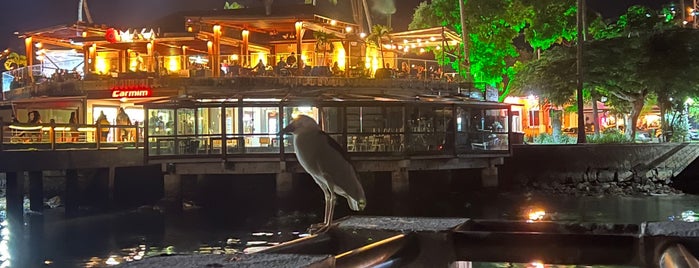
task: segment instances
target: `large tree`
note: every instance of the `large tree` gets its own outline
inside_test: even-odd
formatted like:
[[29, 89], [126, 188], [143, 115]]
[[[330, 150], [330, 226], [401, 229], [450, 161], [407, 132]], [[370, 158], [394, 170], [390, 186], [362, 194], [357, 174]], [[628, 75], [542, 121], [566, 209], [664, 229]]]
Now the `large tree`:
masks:
[[[450, 64], [465, 77], [471, 76], [474, 81], [481, 84], [494, 86], [502, 91], [501, 100], [507, 95], [507, 89], [511, 78], [515, 72], [514, 66], [519, 62], [529, 60], [515, 44], [515, 40], [524, 33], [526, 41], [535, 49], [546, 49], [553, 44], [570, 41], [574, 35], [575, 8], [572, 0], [502, 0], [498, 1], [488, 0], [467, 0], [465, 4], [466, 21], [468, 37], [469, 59], [470, 68], [460, 68], [463, 63], [464, 56], [460, 55], [455, 59], [436, 54], [438, 60], [446, 59], [446, 64]], [[416, 9], [409, 28], [413, 29], [438, 26], [454, 27], [457, 32], [461, 32], [461, 26], [458, 0], [434, 0], [430, 3], [422, 3]]]
[[[686, 82], [692, 79], [691, 75], [699, 71], [699, 58], [692, 52], [699, 50], [699, 35], [698, 31], [673, 28], [670, 21], [657, 12], [641, 7], [633, 7], [617, 21], [596, 34], [603, 39], [590, 42], [586, 45], [584, 61], [585, 71], [585, 88], [591, 93], [607, 96], [612, 104], [629, 113], [630, 121], [627, 125], [627, 132], [631, 138], [635, 137], [636, 123], [648, 99], [656, 96], [662, 111], [680, 105], [690, 96], [698, 96], [696, 85]], [[575, 61], [575, 51], [566, 47], [558, 47], [543, 54], [542, 58], [522, 66], [513, 87], [521, 92], [529, 90], [539, 94], [555, 103], [566, 102], [574, 97], [575, 71], [573, 65]]]

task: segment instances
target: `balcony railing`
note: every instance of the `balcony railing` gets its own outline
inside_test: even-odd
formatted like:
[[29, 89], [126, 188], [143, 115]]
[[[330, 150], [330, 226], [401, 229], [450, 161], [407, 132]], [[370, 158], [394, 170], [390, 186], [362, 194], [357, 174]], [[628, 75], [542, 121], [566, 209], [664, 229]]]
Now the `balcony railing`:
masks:
[[121, 148], [144, 149], [143, 138], [143, 127], [139, 126], [125, 125], [75, 124], [37, 124], [15, 123], [4, 123], [0, 122], [1, 127], [0, 134], [0, 151], [15, 150], [74, 150], [79, 149], [92, 150]]

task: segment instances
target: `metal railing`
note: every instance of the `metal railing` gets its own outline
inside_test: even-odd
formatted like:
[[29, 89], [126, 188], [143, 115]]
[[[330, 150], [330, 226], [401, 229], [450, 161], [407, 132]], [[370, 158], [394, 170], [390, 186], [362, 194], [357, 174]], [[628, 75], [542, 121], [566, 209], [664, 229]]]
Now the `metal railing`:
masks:
[[[455, 134], [470, 137], [459, 139], [447, 138], [456, 133], [443, 131], [429, 132], [407, 132], [401, 129], [384, 131], [380, 130], [356, 133], [327, 133], [351, 155], [400, 156], [413, 155], [453, 157], [457, 155], [476, 154], [508, 153], [510, 148], [509, 143], [510, 133], [506, 132], [496, 133], [484, 131], [478, 132], [459, 132]], [[254, 134], [198, 134], [176, 135], [149, 135], [145, 144], [149, 157], [164, 157], [183, 156], [208, 157], [265, 156], [294, 153], [293, 138], [289, 135], [280, 135], [276, 133], [256, 133]]]
[[80, 149], [93, 150], [123, 148], [139, 149], [144, 148], [143, 137], [143, 127], [130, 125], [73, 124], [57, 123], [40, 124], [12, 123], [0, 122], [0, 151], [13, 150], [73, 150]]

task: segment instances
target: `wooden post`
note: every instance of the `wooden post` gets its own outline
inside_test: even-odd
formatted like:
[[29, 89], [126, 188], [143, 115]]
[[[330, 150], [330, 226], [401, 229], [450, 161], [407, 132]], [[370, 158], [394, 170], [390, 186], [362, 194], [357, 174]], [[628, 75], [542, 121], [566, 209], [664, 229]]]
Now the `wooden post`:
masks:
[[98, 121], [96, 125], [96, 131], [95, 135], [96, 149], [99, 150], [101, 146], [101, 138], [102, 134], [101, 132], [102, 124]]
[[6, 172], [6, 202], [8, 218], [11, 224], [15, 226], [21, 226], [23, 223], [23, 180], [20, 174], [19, 176], [17, 172]]
[[29, 78], [32, 82], [33, 80], [33, 73], [31, 67], [32, 69], [34, 58], [34, 44], [33, 39], [32, 37], [28, 37], [26, 38], [25, 39], [25, 51], [26, 55], [28, 72]]
[[51, 150], [54, 151], [56, 150], [56, 144], [55, 125], [55, 121], [52, 120], [50, 124], [49, 134], [50, 144]]
[[497, 187], [499, 183], [498, 178], [498, 170], [496, 166], [495, 166], [493, 162], [494, 160], [490, 159], [492, 160], [488, 160], [489, 164], [489, 167], [483, 168], [481, 172], [481, 176], [482, 186], [485, 187]]
[[65, 173], [65, 203], [65, 215], [69, 217], [76, 216], [78, 215], [79, 204], [78, 173], [76, 169], [68, 169]]
[[182, 209], [183, 196], [182, 189], [182, 175], [174, 174], [170, 174], [165, 174], [163, 178], [164, 182], [163, 186], [164, 186], [163, 192], [165, 200], [170, 201], [174, 203], [176, 209]]
[[293, 192], [293, 177], [292, 173], [288, 172], [285, 161], [280, 161], [280, 171], [276, 175], [276, 192], [278, 198], [286, 198], [290, 196]]
[[5, 134], [4, 121], [2, 117], [0, 117], [0, 151], [4, 151], [4, 147], [5, 137], [4, 139]]
[[395, 194], [404, 194], [408, 192], [409, 192], [409, 173], [407, 170], [403, 169], [400, 169], [392, 171], [391, 176], [391, 180], [392, 192]]
[[242, 32], [243, 46], [242, 44], [243, 50], [242, 54], [241, 56], [243, 64], [245, 64], [252, 67], [252, 66], [257, 63], [251, 62], [251, 58], [249, 54], [249, 31], [247, 30], [243, 30]]
[[107, 203], [110, 208], [115, 206], [115, 167], [111, 165], [108, 169], [108, 198]]
[[213, 46], [212, 48], [213, 52], [213, 56], [211, 60], [212, 64], [212, 73], [213, 77], [220, 77], [221, 69], [220, 59], [220, 55], [221, 29], [221, 25], [214, 25], [213, 28]]
[[44, 206], [43, 197], [44, 199], [43, 190], [43, 171], [33, 171], [29, 173], [29, 178], [30, 210], [37, 212], [42, 212]]
[[90, 45], [87, 45], [87, 44], [83, 46], [83, 61], [84, 59], [83, 68], [83, 73], [86, 78], [90, 72]]
[[298, 73], [299, 75], [303, 74], [303, 66], [305, 63], [305, 61], [302, 65], [303, 58], [302, 60], [302, 40], [304, 32], [303, 27], [303, 22], [299, 21], [295, 23], [296, 37], [297, 54], [296, 57], [297, 57], [296, 61], [298, 68]]

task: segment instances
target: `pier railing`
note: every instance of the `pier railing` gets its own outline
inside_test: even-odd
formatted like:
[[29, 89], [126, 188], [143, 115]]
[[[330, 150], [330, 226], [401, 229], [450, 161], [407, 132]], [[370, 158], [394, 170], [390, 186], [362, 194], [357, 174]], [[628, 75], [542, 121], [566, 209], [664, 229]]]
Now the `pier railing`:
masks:
[[122, 125], [82, 124], [48, 123], [37, 124], [0, 122], [0, 151], [13, 150], [91, 150], [123, 148], [140, 149], [144, 148], [143, 130], [143, 126]]

